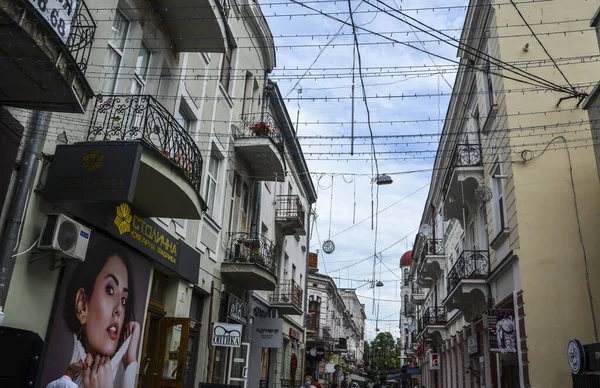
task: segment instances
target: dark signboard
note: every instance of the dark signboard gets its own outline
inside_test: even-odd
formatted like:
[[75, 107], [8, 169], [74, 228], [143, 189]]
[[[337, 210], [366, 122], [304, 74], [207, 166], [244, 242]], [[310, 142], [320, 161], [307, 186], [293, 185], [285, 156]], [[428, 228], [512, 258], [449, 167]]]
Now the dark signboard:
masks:
[[139, 168], [142, 149], [140, 144], [134, 143], [103, 142], [91, 144], [86, 143], [71, 145], [58, 145], [52, 160], [44, 188], [45, 199], [52, 203], [71, 202], [132, 202]]
[[228, 300], [227, 317], [239, 323], [246, 324], [248, 320], [248, 310], [247, 303], [241, 299], [230, 293], [228, 295]]

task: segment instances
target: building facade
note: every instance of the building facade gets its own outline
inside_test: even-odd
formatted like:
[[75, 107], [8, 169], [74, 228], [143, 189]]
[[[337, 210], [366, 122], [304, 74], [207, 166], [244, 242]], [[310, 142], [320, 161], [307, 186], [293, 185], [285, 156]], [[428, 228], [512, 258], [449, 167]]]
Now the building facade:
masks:
[[[594, 317], [597, 311], [598, 280], [589, 274], [598, 273], [600, 263], [597, 259], [600, 247], [593, 236], [599, 226], [597, 221], [599, 188], [592, 147], [578, 147], [592, 136], [584, 111], [578, 107], [600, 69], [594, 61], [569, 61], [576, 58], [598, 54], [594, 30], [585, 25], [573, 32], [561, 32], [558, 21], [581, 19], [595, 12], [597, 5], [559, 1], [550, 4], [522, 3], [507, 6], [485, 1], [470, 1], [461, 38], [460, 63], [436, 158], [428, 197], [413, 250], [413, 261], [410, 268], [411, 300], [418, 304], [416, 354], [425, 387], [498, 387], [571, 386], [571, 372], [566, 361], [567, 342], [573, 338], [594, 343], [598, 327]], [[528, 23], [541, 43], [531, 36]], [[568, 83], [573, 87], [559, 88]]]
[[[267, 79], [276, 62], [273, 38], [259, 5], [254, 2], [205, 1], [193, 5], [133, 0], [101, 1], [77, 1], [76, 9], [23, 6], [19, 1], [0, 5], [1, 15], [22, 22], [9, 25], [19, 42], [1, 44], [3, 71], [9, 84], [2, 84], [0, 135], [3, 139], [0, 175], [3, 208], [0, 223], [2, 237], [0, 303], [4, 313], [3, 326], [17, 337], [23, 332], [43, 345], [37, 381], [42, 386], [61, 376], [69, 362], [99, 353], [114, 358], [115, 387], [196, 387], [201, 383], [280, 387], [297, 385], [303, 370], [307, 242], [309, 215], [317, 196], [299, 144], [276, 83]], [[251, 41], [253, 49], [237, 49]], [[95, 301], [106, 298], [103, 310]]]
[[321, 384], [327, 386], [333, 382], [339, 384], [345, 379], [349, 380], [358, 373], [364, 362], [364, 329], [366, 317], [363, 306], [358, 299], [354, 290], [346, 289], [338, 289], [332, 278], [312, 270], [309, 272], [308, 287], [308, 311], [306, 317], [306, 362], [305, 371]]

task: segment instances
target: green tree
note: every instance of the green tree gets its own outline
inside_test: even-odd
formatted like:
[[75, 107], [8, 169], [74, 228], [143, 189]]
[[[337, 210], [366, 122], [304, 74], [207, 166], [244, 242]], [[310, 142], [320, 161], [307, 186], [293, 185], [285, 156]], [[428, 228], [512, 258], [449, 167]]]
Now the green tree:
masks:
[[382, 378], [385, 379], [390, 372], [398, 371], [401, 367], [400, 360], [402, 345], [400, 338], [395, 339], [391, 333], [387, 332], [380, 332], [370, 344], [365, 343], [365, 352], [366, 360], [365, 364], [369, 375], [378, 375]]

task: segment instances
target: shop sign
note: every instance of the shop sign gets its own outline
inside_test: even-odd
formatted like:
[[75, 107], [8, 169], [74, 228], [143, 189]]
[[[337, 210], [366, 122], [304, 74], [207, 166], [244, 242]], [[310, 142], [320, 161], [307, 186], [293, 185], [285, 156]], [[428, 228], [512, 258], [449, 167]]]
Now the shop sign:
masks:
[[213, 327], [212, 338], [212, 346], [237, 348], [241, 346], [241, 338], [243, 327], [239, 324], [231, 324], [216, 322]]
[[306, 349], [306, 353], [307, 359], [312, 360], [319, 361], [323, 359], [325, 354], [324, 349], [325, 348], [319, 348], [314, 347]]
[[44, 188], [44, 198], [51, 203], [64, 203], [75, 202], [79, 203], [102, 202], [127, 202], [132, 203], [138, 174], [142, 149], [140, 144], [116, 144], [106, 145], [79, 144], [75, 145], [57, 145], [49, 170], [47, 179]]
[[420, 368], [413, 367], [409, 367], [408, 370], [407, 369], [409, 375], [420, 375], [421, 373], [421, 372]]
[[489, 337], [490, 345], [490, 352], [501, 353], [516, 353], [517, 349], [516, 326], [515, 327], [514, 311], [511, 309], [496, 309], [488, 312]]
[[64, 44], [66, 44], [70, 33], [72, 19], [74, 18], [78, 5], [76, 0], [65, 1], [61, 0], [53, 0], [43, 1], [29, 0], [29, 2], [48, 23]]
[[470, 355], [475, 354], [479, 352], [479, 338], [477, 333], [475, 333], [468, 337], [467, 341], [468, 353]]
[[582, 345], [580, 341], [576, 339], [573, 339], [568, 342], [567, 349], [567, 359], [570, 369], [573, 374], [582, 374], [586, 372], [600, 372], [600, 343], [597, 343]]
[[429, 356], [429, 366], [430, 370], [438, 370], [440, 369], [439, 360], [439, 354], [437, 353], [430, 353]]
[[283, 319], [279, 318], [255, 318], [253, 324], [253, 333], [252, 346], [260, 348], [281, 348], [283, 343]]
[[233, 294], [229, 293], [228, 296], [228, 304], [227, 317], [233, 320], [242, 324], [247, 324], [248, 318], [248, 312], [247, 303]]
[[296, 329], [290, 327], [289, 330], [289, 337], [295, 340], [300, 340], [302, 335], [298, 330], [294, 330]]

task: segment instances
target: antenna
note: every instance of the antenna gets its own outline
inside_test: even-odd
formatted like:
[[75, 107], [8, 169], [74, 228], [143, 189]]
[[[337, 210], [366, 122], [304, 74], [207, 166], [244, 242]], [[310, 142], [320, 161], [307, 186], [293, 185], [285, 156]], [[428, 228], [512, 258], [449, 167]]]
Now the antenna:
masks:
[[425, 237], [429, 237], [431, 233], [431, 226], [428, 224], [424, 224], [422, 225], [421, 225], [418, 232], [421, 236]]

